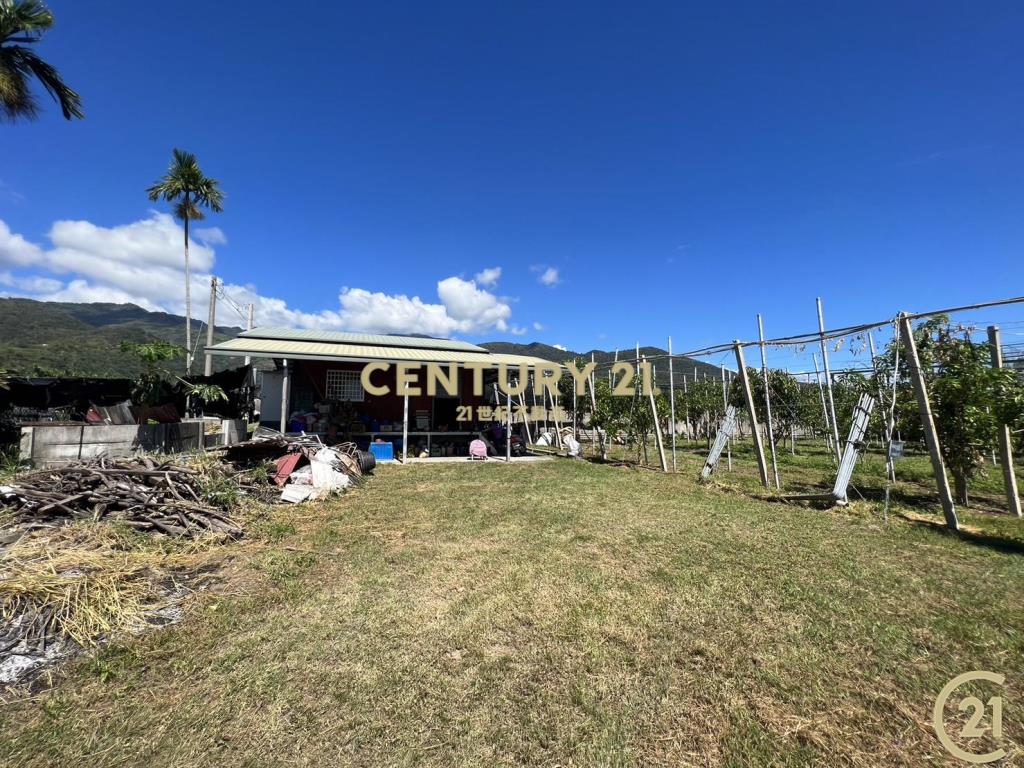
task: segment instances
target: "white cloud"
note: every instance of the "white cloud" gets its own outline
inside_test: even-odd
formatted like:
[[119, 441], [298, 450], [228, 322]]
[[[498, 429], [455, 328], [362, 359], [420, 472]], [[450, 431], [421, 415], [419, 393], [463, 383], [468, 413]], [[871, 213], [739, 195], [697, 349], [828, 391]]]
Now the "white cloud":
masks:
[[490, 268], [486, 268], [479, 272], [475, 276], [475, 282], [482, 286], [491, 287], [496, 285], [502, 273], [502, 267], [494, 267]]
[[0, 220], [0, 266], [15, 267], [27, 266], [37, 263], [41, 257], [42, 251], [39, 247], [27, 241], [20, 235], [11, 232], [6, 223]]
[[559, 350], [563, 351], [567, 351], [567, 349], [564, 345], [558, 344], [554, 344], [553, 347]]
[[560, 283], [561, 279], [557, 268], [543, 265], [536, 265], [531, 267], [531, 271], [538, 273], [538, 282], [544, 286], [552, 287]]
[[[0, 270], [0, 283], [35, 299], [59, 301], [133, 303], [150, 310], [160, 310], [180, 314], [184, 312], [182, 229], [168, 214], [153, 212], [147, 219], [114, 227], [101, 227], [86, 221], [57, 221], [48, 234], [52, 247], [41, 247], [12, 232], [0, 219]], [[256, 324], [387, 333], [419, 333], [441, 336], [482, 333], [490, 331], [508, 332], [512, 312], [509, 301], [479, 287], [476, 281], [451, 276], [436, 283], [438, 303], [426, 302], [419, 297], [370, 291], [362, 288], [341, 288], [337, 308], [308, 313], [291, 307], [282, 299], [260, 295], [255, 285], [224, 284], [224, 291], [238, 305], [253, 303]], [[210, 245], [228, 240], [216, 227], [206, 229], [206, 242], [193, 242], [190, 251], [192, 274], [193, 317], [205, 320], [210, 279], [216, 256]], [[218, 313], [223, 322], [239, 323], [242, 319], [228, 308]], [[495, 269], [481, 272], [482, 277], [496, 280]], [[18, 274], [15, 270], [32, 270], [32, 274]]]
[[61, 281], [36, 275], [22, 276], [14, 275], [9, 272], [0, 272], [0, 285], [3, 285], [15, 288], [21, 291], [32, 292], [49, 292], [58, 290], [64, 285]]
[[519, 336], [525, 335], [527, 332], [527, 328], [513, 325], [509, 327], [509, 331], [512, 335]]
[[194, 234], [195, 239], [207, 245], [227, 245], [227, 238], [224, 232], [218, 227], [213, 227], [209, 227], [195, 228]]
[[544, 330], [544, 326], [539, 322], [534, 321], [536, 322], [533, 322], [532, 326], [535, 331], [540, 332]]

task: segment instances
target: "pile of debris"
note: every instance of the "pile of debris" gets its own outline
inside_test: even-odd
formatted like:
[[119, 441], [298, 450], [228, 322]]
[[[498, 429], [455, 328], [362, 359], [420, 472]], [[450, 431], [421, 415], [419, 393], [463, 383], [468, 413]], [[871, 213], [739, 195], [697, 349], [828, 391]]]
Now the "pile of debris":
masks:
[[[138, 632], [180, 619], [187, 595], [214, 583], [221, 542], [243, 536], [244, 499], [272, 502], [319, 498], [358, 483], [374, 468], [374, 457], [350, 444], [329, 447], [313, 436], [287, 436], [271, 430], [258, 430], [249, 440], [187, 457], [103, 458], [24, 473], [0, 488], [0, 686], [30, 682], [40, 672], [86, 648], [120, 634]], [[133, 536], [123, 526], [160, 537]], [[118, 525], [88, 525], [116, 521]]]
[[376, 461], [372, 453], [359, 450], [354, 443], [343, 443], [336, 446], [325, 446], [316, 435], [289, 436], [280, 432], [260, 427], [251, 439], [215, 449], [224, 453], [228, 461], [242, 467], [260, 461], [272, 461], [271, 480], [283, 489], [279, 500], [294, 503], [320, 498], [359, 482], [366, 475], [373, 471]]
[[12, 486], [0, 486], [0, 504], [12, 511], [16, 520], [32, 524], [43, 524], [51, 520], [117, 520], [139, 530], [191, 537], [206, 533], [219, 533], [234, 537], [241, 536], [242, 528], [204, 498], [200, 470], [157, 461], [144, 457], [136, 460], [114, 460], [103, 458], [22, 474]]

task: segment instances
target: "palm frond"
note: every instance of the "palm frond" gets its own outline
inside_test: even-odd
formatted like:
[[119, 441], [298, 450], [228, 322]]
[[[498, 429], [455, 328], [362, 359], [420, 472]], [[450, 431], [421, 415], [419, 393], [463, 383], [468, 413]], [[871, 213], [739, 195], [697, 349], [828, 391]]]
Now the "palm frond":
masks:
[[8, 46], [4, 50], [8, 55], [8, 60], [19, 71], [32, 74], [60, 106], [64, 117], [68, 119], [85, 117], [81, 106], [81, 96], [65, 83], [57, 70], [29, 49], [19, 46]]
[[176, 217], [181, 220], [200, 220], [205, 217], [202, 208], [208, 208], [217, 213], [222, 212], [224, 196], [217, 180], [205, 176], [202, 171], [194, 154], [175, 148], [172, 153], [172, 160], [166, 174], [159, 180], [146, 190], [149, 199], [155, 201], [159, 199], [177, 203], [174, 209]]
[[0, 47], [0, 118], [8, 122], [12, 122], [18, 119], [34, 119], [37, 115], [39, 110], [37, 101], [30, 88], [28, 78], [23, 70], [17, 66], [10, 55], [11, 48]]
[[52, 27], [54, 20], [53, 15], [45, 5], [37, 0], [0, 0], [0, 41], [23, 42], [33, 42], [39, 39], [43, 31]]
[[0, 118], [10, 120], [35, 118], [39, 112], [38, 104], [30, 89], [30, 79], [35, 78], [60, 106], [65, 119], [84, 118], [80, 95], [66, 84], [56, 69], [24, 45], [38, 42], [43, 32], [53, 26], [53, 16], [40, 0], [0, 0]]

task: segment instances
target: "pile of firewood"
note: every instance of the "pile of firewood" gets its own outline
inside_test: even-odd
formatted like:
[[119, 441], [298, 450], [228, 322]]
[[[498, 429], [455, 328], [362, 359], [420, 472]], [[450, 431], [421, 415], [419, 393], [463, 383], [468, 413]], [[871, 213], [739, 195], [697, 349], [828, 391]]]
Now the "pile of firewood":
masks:
[[0, 487], [0, 505], [13, 513], [16, 519], [28, 523], [43, 523], [65, 519], [118, 520], [133, 528], [175, 536], [194, 536], [209, 532], [240, 536], [243, 529], [228, 517], [225, 512], [204, 499], [202, 492], [202, 475], [198, 469], [167, 463], [159, 463], [146, 457], [132, 460], [101, 459], [22, 474], [12, 485]]

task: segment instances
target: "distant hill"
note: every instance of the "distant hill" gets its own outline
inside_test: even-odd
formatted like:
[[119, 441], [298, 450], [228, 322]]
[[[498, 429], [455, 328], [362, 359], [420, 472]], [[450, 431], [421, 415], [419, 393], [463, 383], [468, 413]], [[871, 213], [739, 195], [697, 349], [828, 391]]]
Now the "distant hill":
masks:
[[[169, 313], [151, 312], [133, 304], [43, 302], [20, 298], [0, 298], [0, 371], [22, 375], [49, 375], [133, 377], [141, 370], [138, 362], [118, 348], [122, 341], [141, 343], [162, 340], [184, 346], [184, 318]], [[235, 336], [242, 328], [217, 326], [214, 339], [219, 342]], [[214, 359], [217, 369], [238, 365], [234, 360]], [[205, 342], [205, 325], [194, 321], [193, 333], [203, 332]], [[201, 371], [203, 342], [198, 350]]]
[[[581, 358], [588, 362], [592, 359], [599, 364], [601, 370], [607, 370], [606, 366], [601, 365], [615, 360], [615, 353], [596, 349], [580, 352], [565, 350], [539, 342], [524, 344], [509, 342], [487, 342], [479, 345], [493, 352], [532, 356], [560, 363], [577, 358]], [[693, 381], [695, 368], [697, 378], [721, 378], [721, 369], [713, 365], [684, 356], [674, 356], [674, 371], [677, 378], [685, 374], [686, 379]], [[658, 384], [668, 384], [668, 371], [666, 362], [663, 358], [668, 355], [667, 350], [658, 347], [642, 346], [639, 353], [653, 362]], [[619, 351], [619, 359], [628, 361], [636, 358], [636, 347]]]
[[[161, 340], [184, 346], [184, 318], [173, 314], [149, 311], [133, 304], [44, 302], [20, 298], [0, 298], [0, 372], [22, 375], [53, 375], [133, 377], [140, 371], [137, 361], [119, 350], [122, 340], [137, 343]], [[614, 352], [599, 350], [575, 352], [540, 343], [489, 342], [479, 345], [496, 352], [534, 356], [558, 363], [577, 357], [604, 363], [614, 360]], [[675, 357], [676, 376], [685, 373], [691, 381], [695, 365], [700, 377], [718, 378], [721, 370], [709, 364], [683, 357]], [[241, 327], [217, 326], [214, 339], [219, 342], [233, 337], [242, 331]], [[193, 332], [202, 334], [197, 353], [200, 369], [206, 328], [198, 321], [193, 323]], [[641, 354], [653, 358], [667, 355], [666, 351], [656, 347], [641, 347]], [[655, 360], [658, 382], [667, 382], [667, 367], [662, 360]], [[220, 369], [237, 365], [234, 359], [215, 358], [215, 368]], [[635, 350], [622, 350], [621, 355], [625, 360], [635, 355]]]

